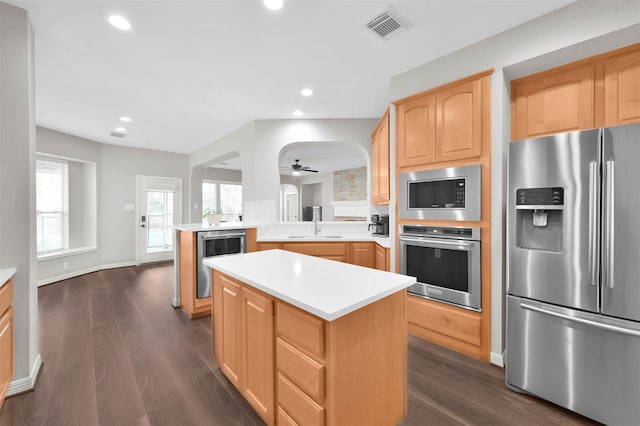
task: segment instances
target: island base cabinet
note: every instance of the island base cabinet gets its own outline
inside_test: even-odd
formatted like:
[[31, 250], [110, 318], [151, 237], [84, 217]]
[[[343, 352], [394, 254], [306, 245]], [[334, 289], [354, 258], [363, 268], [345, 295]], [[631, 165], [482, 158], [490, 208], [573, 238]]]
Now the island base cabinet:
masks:
[[406, 291], [399, 291], [332, 321], [325, 320], [213, 269], [212, 273], [214, 356], [222, 371], [268, 425], [332, 426], [353, 425], [396, 425], [406, 414], [407, 347]]
[[13, 376], [13, 319], [12, 296], [12, 282], [10, 279], [0, 290], [0, 409], [2, 406]]
[[406, 368], [407, 346], [405, 299], [405, 292], [401, 291], [333, 321], [325, 321], [286, 303], [276, 300], [276, 327], [277, 349], [276, 353], [278, 418], [285, 424], [338, 426], [343, 425], [396, 425], [406, 414]]
[[221, 370], [268, 425], [275, 425], [274, 406], [274, 350], [273, 299], [250, 287], [213, 269], [212, 282], [214, 307], [213, 312], [214, 356]]

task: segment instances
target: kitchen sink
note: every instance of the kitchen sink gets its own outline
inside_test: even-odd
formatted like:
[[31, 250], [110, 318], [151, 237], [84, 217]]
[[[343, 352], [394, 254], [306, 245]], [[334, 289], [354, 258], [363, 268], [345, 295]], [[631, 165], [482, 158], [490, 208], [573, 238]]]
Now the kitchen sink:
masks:
[[310, 236], [304, 235], [289, 235], [288, 238], [305, 238]]
[[342, 236], [340, 235], [323, 235], [320, 237], [325, 238], [342, 238]]

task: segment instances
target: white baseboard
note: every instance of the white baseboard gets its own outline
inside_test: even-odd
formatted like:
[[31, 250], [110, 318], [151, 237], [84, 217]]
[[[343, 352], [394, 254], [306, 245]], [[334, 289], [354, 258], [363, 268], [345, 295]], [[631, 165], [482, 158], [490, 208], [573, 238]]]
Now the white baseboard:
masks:
[[490, 363], [504, 368], [504, 358], [502, 354], [491, 352], [490, 357]]
[[9, 386], [7, 393], [7, 396], [9, 396], [29, 391], [33, 389], [39, 372], [42, 365], [42, 362], [40, 354], [38, 354], [31, 370], [30, 376], [12, 381]]
[[136, 261], [129, 261], [127, 262], [123, 262], [103, 265], [99, 265], [84, 269], [71, 272], [65, 274], [38, 280], [37, 285], [38, 287], [64, 280], [72, 278], [89, 273], [96, 272], [101, 270], [125, 267], [138, 265]]

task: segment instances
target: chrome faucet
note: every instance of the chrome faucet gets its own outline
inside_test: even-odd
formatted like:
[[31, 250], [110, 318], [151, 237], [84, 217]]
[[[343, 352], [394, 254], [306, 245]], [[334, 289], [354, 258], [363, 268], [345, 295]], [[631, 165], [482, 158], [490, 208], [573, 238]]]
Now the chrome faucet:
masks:
[[318, 235], [321, 229], [320, 228], [320, 224], [319, 224], [317, 216], [314, 215], [313, 221], [314, 225], [314, 235]]

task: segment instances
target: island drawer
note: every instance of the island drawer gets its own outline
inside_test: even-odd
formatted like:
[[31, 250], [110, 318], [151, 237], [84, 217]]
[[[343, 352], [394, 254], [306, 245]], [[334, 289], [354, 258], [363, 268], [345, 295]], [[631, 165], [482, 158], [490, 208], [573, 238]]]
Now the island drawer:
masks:
[[4, 286], [0, 290], [0, 316], [9, 309], [12, 303], [12, 280], [8, 280]]
[[298, 424], [285, 412], [283, 408], [279, 406], [278, 408], [277, 419], [277, 425], [280, 426], [298, 426]]
[[312, 400], [299, 389], [289, 381], [282, 375], [282, 374], [278, 374], [277, 398], [279, 405], [278, 412], [282, 408], [294, 421], [294, 422], [301, 425], [320, 426], [324, 425], [324, 409]]
[[277, 367], [279, 372], [318, 403], [322, 403], [324, 398], [324, 366], [315, 361], [282, 340], [278, 337], [276, 347]]
[[276, 306], [276, 327], [277, 335], [298, 349], [304, 352], [308, 355], [314, 356], [320, 359], [324, 359], [324, 321], [309, 314], [303, 312], [285, 303], [278, 302]]

